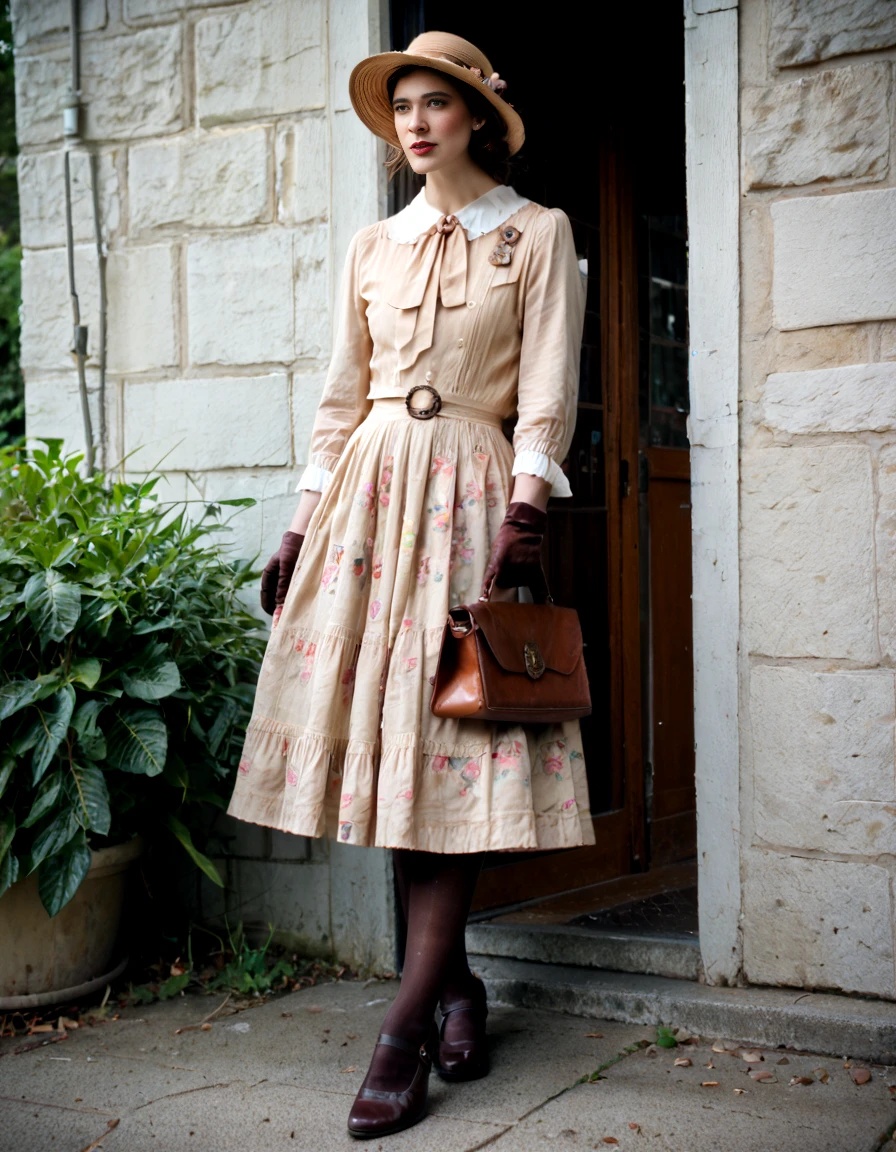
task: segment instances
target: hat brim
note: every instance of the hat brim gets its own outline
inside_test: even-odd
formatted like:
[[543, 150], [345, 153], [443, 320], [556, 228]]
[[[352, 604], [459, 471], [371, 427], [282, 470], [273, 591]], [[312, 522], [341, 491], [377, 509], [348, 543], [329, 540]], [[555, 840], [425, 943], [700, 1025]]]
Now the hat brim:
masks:
[[506, 127], [505, 139], [511, 156], [522, 147], [525, 137], [523, 122], [519, 114], [486, 84], [479, 80], [470, 69], [440, 58], [401, 52], [389, 52], [375, 55], [360, 62], [352, 71], [349, 82], [349, 93], [354, 110], [366, 126], [376, 135], [396, 147], [400, 147], [388, 90], [388, 79], [398, 68], [413, 66], [443, 72], [455, 81], [470, 86], [493, 106], [501, 117]]

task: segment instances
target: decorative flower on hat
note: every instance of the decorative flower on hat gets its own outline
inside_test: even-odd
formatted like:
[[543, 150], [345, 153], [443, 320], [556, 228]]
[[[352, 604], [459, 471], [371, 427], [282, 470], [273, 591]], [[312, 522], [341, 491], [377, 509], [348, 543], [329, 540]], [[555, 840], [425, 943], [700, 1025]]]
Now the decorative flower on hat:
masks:
[[507, 82], [502, 79], [497, 72], [493, 72], [489, 77], [485, 76], [480, 68], [476, 67], [472, 67], [470, 71], [479, 78], [480, 82], [487, 86], [503, 99], [506, 99], [505, 93], [507, 88]]

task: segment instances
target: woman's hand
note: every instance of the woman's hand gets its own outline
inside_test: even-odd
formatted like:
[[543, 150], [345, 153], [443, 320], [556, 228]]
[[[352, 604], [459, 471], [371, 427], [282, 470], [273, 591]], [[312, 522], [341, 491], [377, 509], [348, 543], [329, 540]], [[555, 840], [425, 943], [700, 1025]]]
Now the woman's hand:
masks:
[[305, 536], [289, 530], [283, 534], [279, 550], [274, 553], [263, 570], [261, 582], [261, 606], [266, 613], [274, 616], [274, 624], [276, 624], [283, 606]]
[[544, 602], [549, 594], [541, 559], [541, 545], [547, 525], [547, 512], [521, 500], [508, 505], [505, 517], [493, 544], [480, 595], [488, 596], [493, 582], [499, 588], [528, 587], [535, 602]]

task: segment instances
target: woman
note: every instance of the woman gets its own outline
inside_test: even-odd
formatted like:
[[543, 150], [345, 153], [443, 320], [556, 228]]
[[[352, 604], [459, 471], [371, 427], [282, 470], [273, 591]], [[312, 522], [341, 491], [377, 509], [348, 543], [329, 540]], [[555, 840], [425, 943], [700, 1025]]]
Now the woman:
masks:
[[[430, 1064], [448, 1079], [470, 1079], [487, 1073], [485, 989], [468, 967], [463, 934], [483, 851], [571, 847], [594, 842], [578, 722], [527, 730], [519, 726], [438, 719], [428, 708], [446, 612], [495, 584], [510, 599], [521, 585], [543, 594], [540, 552], [549, 495], [571, 495], [560, 466], [573, 432], [584, 299], [568, 221], [563, 213], [533, 204], [502, 183], [507, 160], [524, 142], [521, 118], [501, 97], [502, 83], [478, 48], [453, 35], [426, 32], [402, 52], [374, 56], [357, 65], [349, 82], [353, 107], [367, 126], [393, 146], [392, 169], [406, 163], [426, 179], [425, 189], [398, 215], [361, 230], [351, 241], [343, 281], [339, 328], [295, 516], [263, 578], [262, 601], [275, 620], [229, 813], [239, 818], [301, 835], [392, 848], [408, 933], [403, 975], [348, 1121], [353, 1136], [378, 1136], [407, 1127], [424, 1117]], [[518, 410], [512, 449], [500, 424]]]

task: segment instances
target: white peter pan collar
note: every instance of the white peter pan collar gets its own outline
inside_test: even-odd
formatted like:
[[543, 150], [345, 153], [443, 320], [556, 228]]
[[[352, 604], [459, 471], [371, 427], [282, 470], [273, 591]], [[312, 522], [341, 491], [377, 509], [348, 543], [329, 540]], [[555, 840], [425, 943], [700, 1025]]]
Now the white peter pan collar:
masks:
[[[498, 186], [465, 206], [454, 214], [464, 229], [469, 241], [474, 240], [493, 231], [530, 202], [508, 186]], [[387, 237], [403, 244], [410, 244], [427, 231], [442, 218], [443, 213], [429, 204], [422, 189], [411, 203], [388, 221]]]

